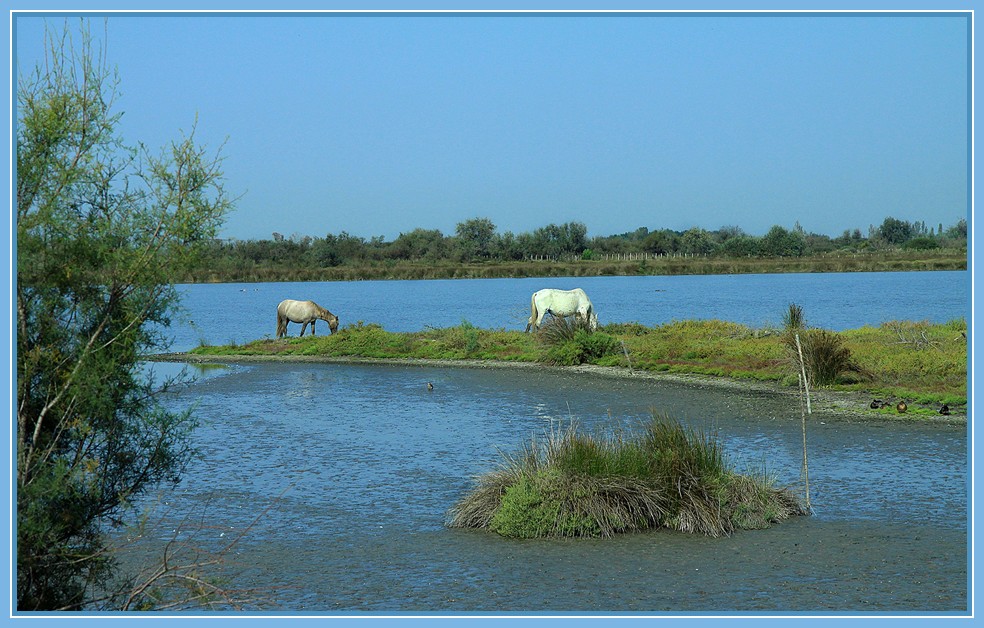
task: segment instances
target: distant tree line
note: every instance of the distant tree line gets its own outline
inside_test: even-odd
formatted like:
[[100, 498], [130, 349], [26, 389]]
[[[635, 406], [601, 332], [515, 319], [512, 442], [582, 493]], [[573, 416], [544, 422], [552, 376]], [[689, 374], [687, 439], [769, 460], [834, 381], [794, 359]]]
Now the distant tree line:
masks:
[[579, 221], [547, 225], [528, 233], [500, 232], [489, 218], [474, 218], [458, 223], [454, 235], [445, 235], [440, 230], [417, 228], [388, 242], [381, 236], [366, 239], [343, 231], [337, 234], [329, 233], [323, 237], [274, 234], [271, 240], [217, 240], [212, 243], [205, 262], [213, 269], [242, 269], [252, 267], [330, 267], [392, 261], [463, 262], [540, 260], [588, 260], [631, 254], [742, 257], [799, 257], [841, 252], [849, 253], [896, 249], [966, 248], [967, 224], [963, 219], [945, 229], [942, 223], [933, 228], [920, 221], [911, 222], [889, 217], [879, 226], [871, 225], [865, 235], [860, 229], [846, 230], [838, 237], [806, 232], [798, 223], [791, 230], [776, 224], [763, 236], [750, 235], [737, 226], [726, 226], [714, 231], [694, 227], [684, 231], [665, 229], [651, 231], [645, 227], [618, 235], [588, 237], [586, 226]]

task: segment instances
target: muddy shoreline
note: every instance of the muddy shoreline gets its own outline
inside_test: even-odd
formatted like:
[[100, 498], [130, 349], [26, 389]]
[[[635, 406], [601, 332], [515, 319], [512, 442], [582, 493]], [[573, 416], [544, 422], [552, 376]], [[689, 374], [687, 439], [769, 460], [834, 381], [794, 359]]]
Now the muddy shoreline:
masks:
[[[200, 364], [317, 363], [329, 364], [390, 365], [409, 367], [436, 367], [482, 369], [532, 369], [571, 373], [582, 373], [594, 377], [672, 382], [700, 387], [760, 392], [789, 397], [799, 397], [798, 391], [775, 383], [691, 374], [643, 371], [620, 367], [608, 367], [592, 365], [566, 366], [553, 366], [530, 362], [516, 362], [485, 360], [443, 360], [412, 358], [381, 358], [275, 355], [201, 355], [185, 353], [166, 353], [147, 356], [146, 361]], [[904, 414], [871, 410], [872, 394], [863, 392], [820, 390], [811, 392], [811, 409], [813, 413], [835, 415], [843, 418], [889, 420], [959, 425], [966, 424], [967, 419], [965, 407], [953, 408], [950, 415]], [[919, 405], [907, 400], [910, 409]], [[898, 400], [884, 399], [893, 404]]]

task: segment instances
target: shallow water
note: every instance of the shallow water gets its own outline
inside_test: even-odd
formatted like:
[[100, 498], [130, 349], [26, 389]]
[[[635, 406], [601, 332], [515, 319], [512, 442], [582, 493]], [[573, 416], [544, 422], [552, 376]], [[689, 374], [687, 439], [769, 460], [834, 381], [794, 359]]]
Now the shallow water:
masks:
[[588, 430], [618, 423], [628, 429], [655, 410], [716, 432], [740, 469], [768, 469], [782, 484], [800, 488], [802, 441], [799, 404], [765, 394], [670, 383], [585, 376], [546, 369], [528, 370], [310, 364], [265, 364], [215, 370], [171, 399], [177, 408], [193, 402], [206, 423], [195, 435], [202, 454], [175, 490], [164, 495], [169, 524], [157, 534], [162, 542], [185, 516], [205, 523], [192, 536], [205, 545], [224, 543], [258, 519], [242, 540], [231, 571], [237, 586], [273, 587], [276, 609], [314, 613], [387, 612], [574, 612], [636, 613], [782, 611], [810, 612], [961, 611], [967, 607], [967, 448], [965, 427], [849, 421], [819, 414], [811, 417], [808, 436], [811, 499], [816, 512], [763, 531], [744, 531], [719, 540], [663, 531], [604, 540], [509, 540], [482, 531], [446, 529], [445, 512], [470, 488], [473, 477], [496, 467], [501, 451], [512, 452], [531, 437], [562, 426], [573, 417]]

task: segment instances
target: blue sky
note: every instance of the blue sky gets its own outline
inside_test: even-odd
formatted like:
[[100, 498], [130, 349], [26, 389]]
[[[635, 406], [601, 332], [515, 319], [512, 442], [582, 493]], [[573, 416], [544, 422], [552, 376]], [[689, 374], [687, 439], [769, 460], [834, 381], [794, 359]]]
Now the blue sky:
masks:
[[[590, 236], [648, 229], [737, 226], [759, 236], [776, 224], [832, 235], [880, 224], [886, 216], [947, 226], [968, 215], [968, 34], [966, 17], [954, 14], [688, 15], [658, 13], [639, 16], [464, 16], [240, 15], [202, 16], [146, 14], [109, 16], [107, 54], [120, 73], [121, 134], [129, 141], [161, 146], [198, 122], [196, 138], [214, 148], [225, 142], [227, 190], [241, 196], [221, 235], [243, 239], [345, 232], [390, 239], [420, 226], [453, 235], [457, 222], [488, 216], [501, 231], [527, 232], [550, 223], [584, 221]], [[40, 55], [44, 18], [16, 17], [16, 64], [29, 70]], [[47, 16], [47, 23], [60, 28], [61, 17]]]

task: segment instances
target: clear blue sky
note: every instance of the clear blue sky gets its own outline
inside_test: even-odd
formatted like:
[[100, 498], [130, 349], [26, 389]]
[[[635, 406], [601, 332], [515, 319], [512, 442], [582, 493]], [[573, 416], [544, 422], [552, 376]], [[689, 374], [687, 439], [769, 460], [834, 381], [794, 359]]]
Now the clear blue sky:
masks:
[[[198, 120], [197, 138], [216, 148], [225, 140], [227, 188], [240, 198], [221, 235], [243, 239], [342, 232], [390, 239], [420, 226], [453, 235], [457, 223], [473, 217], [489, 217], [501, 231], [521, 232], [574, 220], [586, 223], [590, 236], [648, 229], [737, 226], [759, 236], [776, 224], [837, 236], [845, 230], [880, 225], [886, 216], [947, 226], [968, 215], [968, 33], [966, 16], [826, 15], [468, 16], [325, 16], [109, 16], [107, 51], [121, 78], [122, 133], [127, 140], [159, 147]], [[44, 19], [19, 16], [15, 21], [16, 61], [21, 70], [32, 68], [41, 50]], [[47, 23], [59, 28], [63, 19], [49, 15]], [[95, 18], [92, 29], [102, 35], [102, 18]]]

